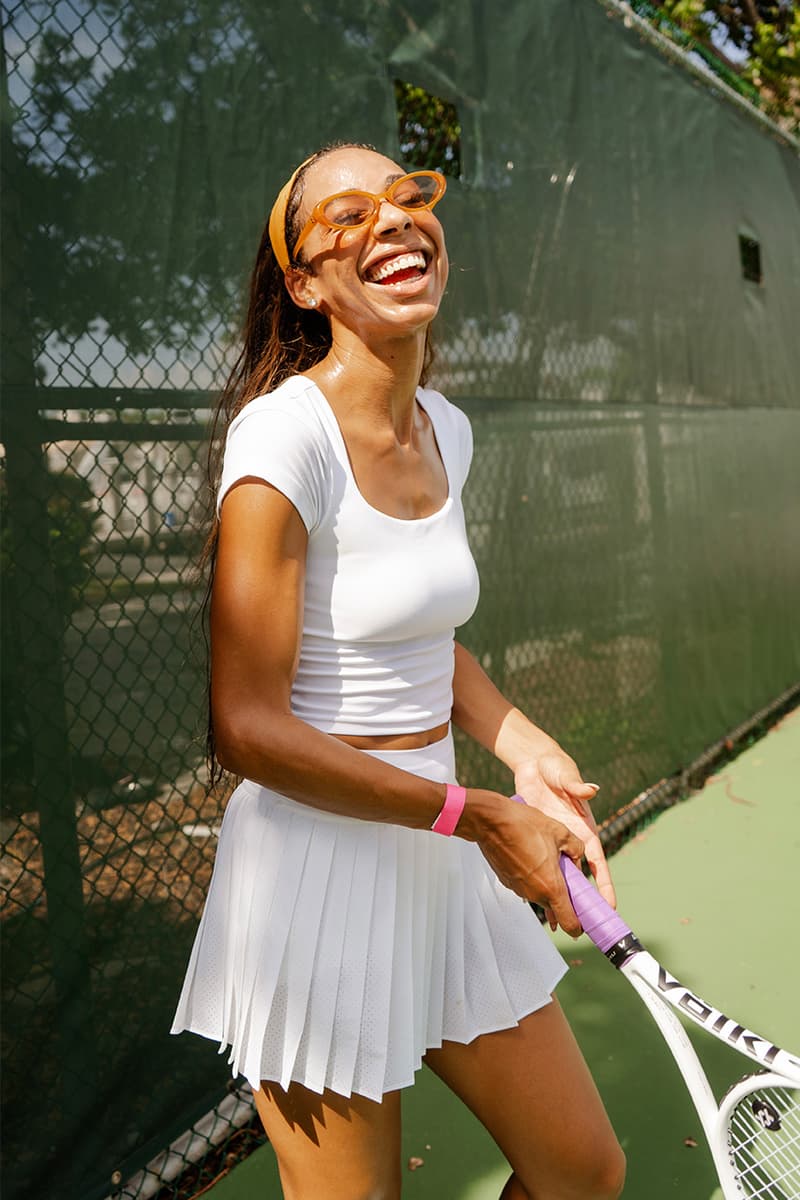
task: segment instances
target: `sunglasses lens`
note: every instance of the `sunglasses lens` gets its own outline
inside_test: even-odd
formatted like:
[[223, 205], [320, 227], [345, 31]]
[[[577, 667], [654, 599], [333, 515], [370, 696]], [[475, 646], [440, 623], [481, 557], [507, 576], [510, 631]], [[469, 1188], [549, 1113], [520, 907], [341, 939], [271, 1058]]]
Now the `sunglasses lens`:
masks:
[[[434, 173], [421, 173], [411, 176], [405, 176], [397, 180], [387, 189], [386, 196], [393, 204], [408, 210], [423, 209], [430, 206], [440, 198], [444, 190], [442, 177]], [[377, 198], [367, 193], [354, 191], [334, 196], [324, 203], [322, 214], [324, 221], [330, 226], [343, 229], [361, 226], [375, 217]]]
[[344, 228], [358, 226], [369, 220], [372, 216], [375, 210], [374, 202], [370, 196], [359, 192], [354, 192], [337, 196], [329, 200], [325, 205], [323, 212], [325, 220], [333, 226]]
[[412, 210], [426, 207], [438, 196], [441, 186], [438, 176], [432, 173], [405, 177], [397, 181], [389, 190], [392, 202], [403, 208]]

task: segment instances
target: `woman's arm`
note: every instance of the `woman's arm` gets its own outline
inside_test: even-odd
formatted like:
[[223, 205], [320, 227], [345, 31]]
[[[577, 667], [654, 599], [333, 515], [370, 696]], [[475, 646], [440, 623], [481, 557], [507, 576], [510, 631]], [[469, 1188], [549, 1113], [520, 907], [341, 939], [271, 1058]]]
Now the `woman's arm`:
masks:
[[223, 503], [211, 607], [211, 703], [218, 759], [227, 770], [275, 789], [300, 802], [345, 815], [408, 825], [412, 828], [429, 828], [443, 804], [446, 787], [391, 768], [304, 723], [291, 712], [291, 689], [300, 650], [307, 533], [295, 509], [282, 494], [264, 482], [245, 481], [231, 488]]
[[589, 803], [598, 790], [597, 785], [584, 782], [574, 761], [555, 740], [535, 725], [503, 696], [470, 653], [456, 642], [455, 655], [453, 722], [460, 728], [493, 753], [513, 772], [516, 791], [540, 811], [565, 824], [584, 842], [586, 856], [601, 891], [610, 903], [615, 904], [615, 892]]
[[[300, 649], [307, 535], [297, 511], [280, 492], [261, 481], [248, 479], [231, 488], [223, 502], [211, 608], [211, 703], [219, 761], [224, 767], [307, 805], [343, 815], [423, 829], [431, 827], [445, 800], [445, 785], [400, 770], [304, 723], [291, 712], [291, 689]], [[558, 821], [488, 790], [470, 789], [456, 835], [477, 842], [500, 878], [521, 896], [552, 908], [566, 931], [575, 934], [580, 928], [568, 899], [558, 865], [560, 850], [578, 861], [583, 850], [580, 840]]]

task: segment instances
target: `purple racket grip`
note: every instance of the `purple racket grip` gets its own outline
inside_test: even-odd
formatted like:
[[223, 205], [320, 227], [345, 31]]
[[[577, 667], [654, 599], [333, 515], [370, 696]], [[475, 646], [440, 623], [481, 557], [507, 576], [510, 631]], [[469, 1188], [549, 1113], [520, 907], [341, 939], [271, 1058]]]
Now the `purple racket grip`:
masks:
[[623, 938], [631, 934], [630, 928], [568, 857], [562, 854], [560, 863], [572, 904], [585, 932], [601, 952], [605, 953]]

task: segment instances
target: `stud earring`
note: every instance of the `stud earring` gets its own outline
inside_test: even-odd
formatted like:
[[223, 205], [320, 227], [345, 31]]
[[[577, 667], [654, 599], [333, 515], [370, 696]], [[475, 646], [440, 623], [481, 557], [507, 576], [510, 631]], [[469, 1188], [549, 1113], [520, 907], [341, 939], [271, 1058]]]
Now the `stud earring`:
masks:
[[308, 302], [310, 307], [312, 308], [316, 307], [317, 303], [317, 299], [311, 298]]

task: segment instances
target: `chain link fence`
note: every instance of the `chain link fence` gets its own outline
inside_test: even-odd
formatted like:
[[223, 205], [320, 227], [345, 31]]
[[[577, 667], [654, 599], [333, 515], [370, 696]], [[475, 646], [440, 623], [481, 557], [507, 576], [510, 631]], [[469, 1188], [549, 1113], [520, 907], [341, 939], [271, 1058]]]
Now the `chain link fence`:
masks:
[[[230, 1084], [226, 1062], [199, 1039], [166, 1036], [211, 871], [226, 791], [209, 792], [204, 761], [205, 652], [197, 562], [205, 533], [208, 417], [232, 350], [238, 300], [267, 200], [297, 160], [331, 130], [413, 156], [440, 154], [452, 177], [444, 219], [452, 233], [453, 282], [440, 334], [436, 383], [472, 416], [476, 451], [464, 506], [482, 582], [482, 605], [462, 636], [504, 692], [558, 738], [601, 785], [599, 815], [605, 818], [794, 682], [797, 660], [795, 531], [796, 341], [783, 335], [792, 265], [799, 257], [787, 180], [799, 177], [786, 146], [721, 106], [587, 0], [573, 25], [552, 3], [513, 4], [488, 49], [463, 15], [434, 52], [424, 4], [392, 12], [354, 0], [303, 5], [306, 44], [318, 47], [304, 82], [306, 104], [277, 62], [297, 43], [296, 14], [276, 5], [267, 46], [263, 6], [238, 0], [221, 4], [36, 1], [4, 4], [3, 190], [2, 765], [3, 1099], [7, 1195], [66, 1200], [194, 1196], [240, 1144], [257, 1141], [249, 1095]], [[715, 186], [682, 146], [680, 114], [704, 102], [735, 160], [746, 146], [763, 175], [761, 235], [768, 288], [729, 295], [740, 283], [726, 172]], [[697, 231], [680, 232], [659, 203], [672, 210], [679, 186], [732, 235], [708, 251], [708, 292], [691, 292], [689, 268]], [[460, 774], [468, 783], [507, 789], [510, 780], [483, 752], [459, 741]], [[655, 113], [631, 132], [631, 115], [655, 81], [674, 101], [676, 133]], [[553, 94], [515, 87], [535, 59]], [[602, 104], [592, 87], [615, 72], [616, 93]], [[428, 137], [431, 110], [448, 134]]]
[[[3, 662], [4, 727], [4, 1040], [5, 1140], [10, 1185], [43, 1194], [73, 1195], [99, 1158], [125, 1160], [127, 1153], [173, 1122], [190, 1089], [191, 1061], [163, 1034], [210, 874], [222, 798], [206, 794], [202, 765], [203, 654], [196, 624], [199, 480], [205, 422], [179, 392], [162, 409], [132, 395], [123, 408], [36, 414], [38, 454], [26, 450], [11, 420], [6, 431], [5, 554], [14, 566], [5, 574]], [[43, 491], [58, 498], [46, 504], [41, 538], [36, 543], [18, 517]], [[223, 1086], [226, 1074], [211, 1062], [204, 1091]], [[46, 689], [36, 665], [46, 662], [53, 678]], [[49, 1088], [30, 1087], [31, 1063]], [[30, 1129], [47, 1127], [48, 1145], [30, 1137]], [[141, 1071], [143, 1054], [159, 1071]], [[53, 1160], [60, 1164], [58, 1183], [53, 1182]]]

